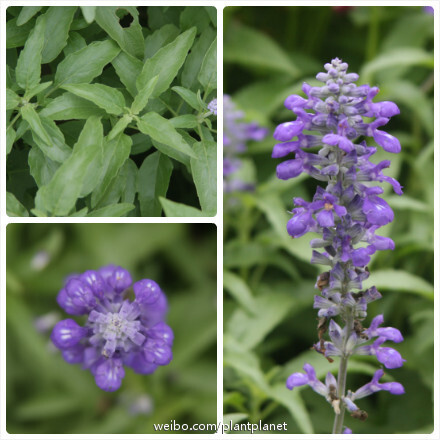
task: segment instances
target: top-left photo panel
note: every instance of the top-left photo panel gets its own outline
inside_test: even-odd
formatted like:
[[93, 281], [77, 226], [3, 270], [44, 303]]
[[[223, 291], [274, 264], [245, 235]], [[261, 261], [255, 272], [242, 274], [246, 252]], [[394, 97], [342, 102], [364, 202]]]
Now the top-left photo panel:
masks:
[[10, 6], [6, 10], [6, 83], [1, 86], [2, 95], [6, 95], [6, 136], [2, 135], [2, 154], [6, 153], [6, 196], [8, 216], [61, 217], [213, 217], [217, 210], [217, 14], [215, 7], [152, 6]]

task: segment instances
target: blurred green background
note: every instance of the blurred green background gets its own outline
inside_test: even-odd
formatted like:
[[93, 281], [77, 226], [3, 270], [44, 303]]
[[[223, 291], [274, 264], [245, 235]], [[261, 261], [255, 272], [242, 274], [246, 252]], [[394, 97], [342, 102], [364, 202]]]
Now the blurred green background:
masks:
[[[216, 423], [216, 372], [217, 368], [216, 325], [216, 226], [209, 224], [171, 224], [10, 224], [7, 228], [7, 307], [6, 311], [7, 337], [7, 432], [12, 433], [34, 434], [73, 433], [153, 433], [153, 423], [168, 423], [173, 419], [180, 423]], [[176, 334], [173, 349], [174, 357], [170, 365], [160, 368], [151, 376], [137, 375], [128, 367], [120, 389], [113, 393], [106, 393], [98, 388], [90, 371], [66, 363], [49, 341], [50, 329], [45, 333], [38, 333], [35, 327], [35, 319], [53, 312], [59, 312], [59, 319], [68, 318], [56, 302], [56, 296], [67, 275], [101, 267], [110, 263], [119, 265], [131, 271], [134, 281], [144, 278], [154, 279], [166, 293], [170, 306], [167, 322]]]
[[[318, 340], [316, 310], [312, 309], [316, 276], [325, 269], [310, 264], [312, 234], [292, 240], [285, 231], [293, 196], [311, 200], [316, 188], [316, 181], [302, 176], [286, 181], [277, 180], [274, 169], [280, 160], [270, 159], [274, 141], [271, 134], [278, 123], [294, 120], [295, 116], [283, 106], [284, 99], [291, 94], [303, 95], [301, 85], [305, 81], [313, 85], [323, 85], [314, 78], [332, 58], [338, 57], [349, 64], [348, 71], [360, 73], [359, 85], [368, 83], [381, 89], [375, 101], [390, 100], [398, 104], [401, 114], [392, 118], [385, 130], [398, 137], [403, 151], [396, 156], [379, 150], [372, 161], [391, 160], [393, 165], [385, 173], [398, 179], [403, 186], [404, 196], [397, 197], [388, 185], [384, 185], [385, 197], [395, 213], [395, 221], [377, 232], [394, 240], [397, 249], [376, 253], [369, 266], [372, 275], [365, 286], [376, 285], [384, 298], [370, 305], [365, 327], [376, 314], [384, 313], [385, 325], [400, 328], [406, 341], [393, 345], [407, 361], [401, 369], [388, 370], [384, 381], [397, 380], [405, 386], [406, 394], [398, 397], [382, 392], [358, 401], [360, 408], [368, 411], [369, 417], [365, 423], [346, 416], [345, 424], [356, 434], [429, 433], [433, 431], [433, 322], [434, 223], [433, 206], [434, 183], [433, 56], [433, 17], [421, 7], [247, 7], [237, 6], [224, 9], [224, 90], [246, 114], [246, 121], [256, 121], [270, 130], [265, 141], [249, 143], [247, 153], [243, 155], [242, 177], [256, 185], [256, 192], [225, 194], [224, 241], [225, 286], [224, 321], [224, 396], [226, 420], [277, 423], [287, 422], [289, 433], [330, 433], [334, 415], [325, 400], [307, 387], [292, 391], [286, 390], [285, 381], [290, 374], [301, 371], [305, 362], [312, 363], [321, 381], [328, 370], [337, 375], [338, 360], [331, 364], [309, 348]], [[358, 356], [350, 360], [347, 387], [353, 391], [367, 382], [379, 365], [376, 359]]]

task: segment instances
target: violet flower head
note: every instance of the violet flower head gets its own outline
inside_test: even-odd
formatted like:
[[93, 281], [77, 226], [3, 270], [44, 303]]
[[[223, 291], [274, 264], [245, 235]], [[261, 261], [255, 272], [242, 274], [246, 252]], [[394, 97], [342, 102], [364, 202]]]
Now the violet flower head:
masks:
[[247, 183], [243, 182], [235, 175], [242, 166], [242, 162], [239, 156], [247, 150], [247, 142], [252, 140], [256, 141], [260, 141], [266, 137], [268, 133], [267, 129], [259, 126], [256, 122], [247, 123], [243, 121], [245, 113], [237, 109], [230, 96], [224, 94], [223, 101], [223, 117], [224, 121], [223, 128], [223, 149], [224, 153], [223, 162], [223, 173], [224, 191], [227, 192], [249, 190], [254, 187]]
[[217, 99], [214, 99], [208, 103], [207, 107], [208, 109], [212, 114], [217, 115]]
[[[343, 433], [344, 410], [352, 412], [352, 416], [364, 420], [367, 414], [358, 408], [352, 401], [383, 389], [393, 394], [403, 394], [404, 387], [396, 382], [380, 384], [379, 379], [384, 374], [382, 369], [377, 371], [372, 381], [354, 393], [344, 390], [348, 358], [353, 354], [374, 356], [385, 368], [400, 368], [405, 361], [395, 348], [382, 345], [388, 341], [399, 343], [404, 340], [400, 331], [391, 327], [380, 327], [384, 320], [381, 314], [372, 320], [369, 328], [364, 328], [362, 322], [367, 316], [368, 304], [382, 297], [375, 287], [363, 290], [363, 283], [369, 276], [367, 265], [375, 251], [394, 250], [394, 242], [389, 238], [376, 235], [376, 230], [394, 220], [393, 211], [382, 197], [383, 189], [376, 182], [390, 184], [395, 193], [402, 196], [402, 188], [398, 181], [382, 172], [391, 165], [389, 159], [375, 164], [371, 159], [378, 149], [367, 144], [369, 137], [388, 153], [398, 153], [402, 149], [397, 138], [381, 129], [399, 110], [396, 104], [388, 101], [378, 102], [372, 101], [379, 92], [377, 87], [354, 84], [359, 79], [357, 73], [347, 73], [348, 65], [337, 58], [324, 66], [326, 70], [315, 77], [325, 85], [315, 88], [305, 82], [302, 89], [306, 96], [291, 95], [285, 101], [285, 106], [296, 115], [296, 119], [279, 125], [273, 134], [278, 142], [273, 149], [272, 158], [287, 158], [277, 166], [277, 177], [283, 180], [294, 178], [305, 172], [324, 186], [318, 186], [311, 202], [295, 196], [292, 217], [287, 224], [287, 231], [294, 239], [312, 231], [319, 236], [310, 242], [313, 250], [311, 263], [330, 267], [327, 271], [320, 274], [315, 287], [321, 291], [314, 298], [314, 308], [318, 309], [318, 341], [314, 346], [315, 350], [330, 360], [334, 357], [340, 357], [338, 380], [327, 375], [326, 386], [318, 380], [310, 364], [304, 366], [306, 373], [293, 373], [287, 380], [287, 388], [308, 384], [331, 404], [335, 413], [334, 433]], [[352, 432], [346, 427], [344, 432]]]
[[[172, 359], [173, 331], [164, 321], [168, 309], [166, 297], [156, 282], [146, 279], [133, 283], [130, 273], [122, 268], [111, 265], [102, 268], [97, 271], [89, 270], [79, 275], [70, 276], [56, 298], [58, 303], [68, 314], [76, 316], [85, 315], [83, 327], [70, 317], [56, 324], [51, 335], [52, 342], [60, 350], [66, 363], [80, 363], [83, 369], [90, 369], [98, 386], [105, 391], [114, 391], [118, 389], [125, 374], [124, 366], [132, 368], [137, 374], [151, 374], [160, 366], [168, 364]], [[130, 301], [127, 296], [131, 287], [134, 291], [135, 301]]]

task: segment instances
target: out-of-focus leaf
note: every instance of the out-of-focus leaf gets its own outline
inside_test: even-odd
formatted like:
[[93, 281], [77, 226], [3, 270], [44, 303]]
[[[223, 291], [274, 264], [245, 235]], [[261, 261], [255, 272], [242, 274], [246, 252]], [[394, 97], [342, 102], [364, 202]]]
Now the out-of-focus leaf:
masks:
[[224, 287], [234, 298], [241, 306], [252, 314], [254, 314], [257, 310], [257, 306], [254, 299], [253, 295], [250, 289], [246, 284], [240, 277], [233, 273], [225, 270], [223, 273], [223, 283]]
[[428, 299], [434, 299], [434, 287], [422, 278], [402, 270], [385, 269], [387, 270], [376, 270], [372, 272], [365, 284], [369, 286], [376, 286], [378, 289], [399, 291], [411, 293], [422, 296]]
[[238, 63], [249, 68], [260, 68], [289, 74], [293, 78], [298, 77], [300, 72], [294, 63], [277, 43], [268, 36], [261, 32], [243, 25], [232, 25], [225, 36], [224, 47], [224, 61], [229, 62]]

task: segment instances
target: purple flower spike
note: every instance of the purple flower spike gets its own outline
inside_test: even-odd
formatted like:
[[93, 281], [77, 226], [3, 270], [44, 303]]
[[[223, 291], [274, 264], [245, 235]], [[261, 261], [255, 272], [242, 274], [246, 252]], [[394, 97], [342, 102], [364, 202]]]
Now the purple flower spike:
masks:
[[54, 327], [51, 338], [55, 346], [60, 349], [66, 362], [71, 363], [81, 363], [84, 369], [89, 369], [95, 377], [96, 384], [106, 392], [118, 390], [125, 374], [124, 365], [129, 367], [139, 374], [152, 374], [159, 366], [168, 364], [172, 359], [173, 330], [164, 322], [168, 301], [159, 286], [154, 280], [140, 280], [133, 285], [136, 298], [133, 302], [123, 298], [122, 293], [131, 287], [132, 279], [130, 273], [123, 268], [110, 265], [95, 271], [88, 271], [78, 276], [69, 277], [64, 288], [60, 292], [57, 299], [61, 307], [70, 314], [87, 314], [87, 322], [83, 328], [72, 319], [68, 319], [58, 322]]
[[390, 101], [374, 102], [379, 93], [379, 88], [356, 84], [360, 76], [355, 73], [347, 73], [348, 64], [337, 58], [324, 65], [326, 71], [316, 74], [316, 79], [324, 84], [320, 87], [303, 83], [302, 91], [306, 96], [290, 95], [285, 101], [285, 107], [295, 115], [291, 121], [281, 123], [274, 132], [274, 138], [279, 142], [273, 147], [272, 158], [284, 158], [276, 168], [278, 179], [287, 180], [305, 173], [320, 182], [311, 202], [298, 197], [293, 198], [295, 207], [287, 224], [287, 231], [291, 237], [298, 238], [309, 232], [317, 234], [311, 241], [313, 264], [326, 266], [326, 271], [319, 275], [315, 287], [320, 290], [320, 295], [315, 295], [313, 307], [318, 310], [318, 342], [313, 345], [314, 349], [331, 361], [333, 357], [341, 357], [338, 381], [329, 373], [324, 384], [317, 379], [314, 369], [309, 363], [304, 366], [305, 373], [294, 373], [287, 379], [286, 386], [290, 389], [307, 384], [330, 403], [335, 413], [334, 434], [351, 433], [343, 424], [344, 407], [358, 419], [365, 420], [367, 414], [355, 404], [353, 400], [383, 389], [393, 394], [404, 393], [402, 385], [396, 382], [378, 383], [383, 371], [376, 372], [372, 381], [354, 393], [341, 389], [345, 383], [349, 357], [355, 354], [376, 356], [378, 361], [390, 369], [401, 367], [405, 361], [395, 349], [381, 346], [385, 341], [402, 342], [404, 336], [394, 327], [380, 327], [384, 321], [382, 314], [373, 319], [369, 328], [363, 328], [369, 303], [382, 297], [375, 287], [364, 290], [363, 283], [370, 275], [367, 267], [374, 252], [394, 250], [395, 245], [392, 239], [376, 234], [379, 228], [393, 221], [394, 213], [386, 201], [379, 196], [385, 192], [376, 182], [390, 184], [396, 194], [402, 195], [402, 187], [398, 181], [383, 172], [392, 165], [388, 159], [375, 164], [372, 159], [378, 148], [367, 145], [373, 139], [385, 152], [398, 153], [402, 150], [399, 140], [392, 135], [380, 129], [388, 123], [390, 118], [400, 113], [398, 106]]

